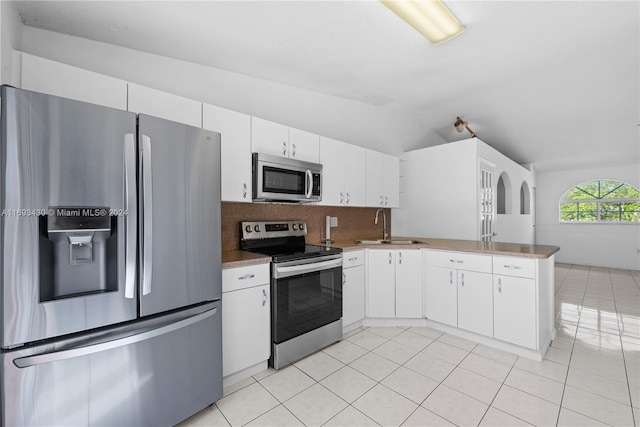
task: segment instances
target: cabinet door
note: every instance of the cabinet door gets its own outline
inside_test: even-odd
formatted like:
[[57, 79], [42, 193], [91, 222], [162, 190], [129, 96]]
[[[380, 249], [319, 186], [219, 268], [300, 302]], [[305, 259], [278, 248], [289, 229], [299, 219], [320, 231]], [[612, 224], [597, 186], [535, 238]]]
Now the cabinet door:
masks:
[[369, 250], [367, 265], [368, 270], [367, 287], [367, 317], [382, 318], [395, 318], [395, 253], [391, 250]]
[[493, 337], [493, 305], [492, 282], [492, 275], [487, 273], [482, 273], [460, 270], [458, 272], [458, 327], [470, 331], [487, 336]]
[[385, 200], [384, 197], [384, 168], [385, 154], [371, 150], [366, 150], [366, 206], [373, 207], [384, 207]]
[[321, 205], [334, 206], [340, 206], [344, 204], [345, 200], [344, 188], [345, 176], [345, 163], [343, 155], [344, 148], [347, 144], [337, 140], [320, 136], [320, 162], [323, 166], [322, 187], [322, 198]]
[[251, 202], [252, 196], [252, 190], [251, 186], [252, 178], [251, 141], [251, 117], [247, 115], [208, 104], [203, 104], [203, 128], [221, 133], [221, 197], [223, 201]]
[[255, 152], [283, 157], [289, 157], [289, 127], [281, 124], [269, 121], [256, 117], [252, 117], [251, 124], [251, 151]]
[[294, 128], [289, 128], [289, 157], [308, 162], [319, 163], [319, 135]]
[[129, 83], [128, 88], [128, 111], [144, 114], [177, 122], [197, 127], [202, 127], [202, 105], [200, 102], [179, 96], [135, 84]]
[[399, 206], [399, 158], [389, 155], [385, 155], [384, 166], [384, 189], [385, 207], [394, 208]]
[[270, 356], [270, 346], [271, 342], [270, 329], [270, 285], [266, 285], [222, 293], [222, 302], [223, 377], [227, 376], [267, 360]]
[[426, 270], [427, 278], [426, 277], [425, 308], [425, 315], [428, 319], [453, 326], [457, 327], [457, 270], [429, 265]]
[[356, 322], [363, 320], [365, 316], [365, 269], [364, 265], [343, 269], [343, 326], [347, 326]]
[[22, 63], [21, 88], [28, 90], [47, 94], [86, 102], [123, 110], [127, 110], [127, 82], [97, 73], [24, 53], [21, 53]]
[[341, 154], [344, 164], [344, 185], [345, 193], [344, 206], [365, 206], [366, 181], [365, 162], [365, 155], [366, 151], [364, 148], [350, 144], [344, 144], [343, 150]]
[[395, 292], [396, 303], [395, 316], [401, 318], [421, 318], [423, 315], [422, 268], [422, 259], [420, 250], [398, 250], [396, 253]]
[[536, 307], [535, 280], [501, 275], [495, 275], [493, 295], [494, 303], [494, 338], [533, 349], [537, 349], [536, 330]]

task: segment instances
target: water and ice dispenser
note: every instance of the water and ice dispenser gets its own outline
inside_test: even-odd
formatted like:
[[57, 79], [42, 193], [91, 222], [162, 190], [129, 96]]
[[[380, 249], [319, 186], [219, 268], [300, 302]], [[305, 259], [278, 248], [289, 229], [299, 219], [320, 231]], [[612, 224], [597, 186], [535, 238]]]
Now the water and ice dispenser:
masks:
[[40, 302], [94, 293], [117, 290], [117, 222], [110, 216], [108, 207], [58, 207], [49, 207], [49, 214], [40, 220]]

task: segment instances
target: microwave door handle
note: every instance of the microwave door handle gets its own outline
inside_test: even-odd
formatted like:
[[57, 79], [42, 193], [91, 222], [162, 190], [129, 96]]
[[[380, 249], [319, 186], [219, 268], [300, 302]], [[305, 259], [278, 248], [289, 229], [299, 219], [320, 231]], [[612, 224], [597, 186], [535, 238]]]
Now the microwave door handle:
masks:
[[312, 193], [313, 187], [313, 177], [312, 172], [308, 169], [306, 170], [305, 183], [306, 192], [305, 196], [308, 200], [310, 198]]

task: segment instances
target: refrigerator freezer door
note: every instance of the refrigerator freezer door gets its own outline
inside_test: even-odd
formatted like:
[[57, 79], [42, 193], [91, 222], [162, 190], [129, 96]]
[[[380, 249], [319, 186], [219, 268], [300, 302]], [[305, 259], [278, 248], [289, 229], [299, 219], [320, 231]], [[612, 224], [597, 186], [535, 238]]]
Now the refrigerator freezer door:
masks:
[[140, 155], [140, 202], [141, 216], [140, 237], [141, 247], [140, 314], [144, 316], [221, 298], [221, 236], [220, 213], [220, 134], [182, 124], [140, 114], [138, 121], [138, 135]]
[[[54, 337], [135, 319], [137, 310], [135, 297], [137, 245], [136, 118], [132, 113], [3, 86], [0, 164], [1, 204], [0, 250], [2, 257], [2, 348]], [[94, 223], [93, 213], [96, 207], [106, 208], [98, 230], [82, 230], [88, 224]], [[82, 217], [72, 216], [83, 208], [89, 208]]]
[[1, 353], [4, 373], [3, 390], [4, 401], [2, 425], [52, 426], [56, 425], [127, 426], [147, 426], [174, 425], [210, 405], [222, 396], [221, 327], [220, 302], [159, 317], [109, 331], [28, 350], [19, 350]]

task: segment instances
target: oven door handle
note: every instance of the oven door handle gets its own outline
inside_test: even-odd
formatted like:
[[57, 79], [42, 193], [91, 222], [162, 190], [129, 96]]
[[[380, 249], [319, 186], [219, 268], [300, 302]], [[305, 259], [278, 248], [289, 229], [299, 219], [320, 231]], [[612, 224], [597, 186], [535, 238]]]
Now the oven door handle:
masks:
[[274, 274], [275, 279], [287, 277], [326, 270], [336, 268], [342, 266], [342, 258], [327, 261], [306, 263], [299, 265], [278, 267], [276, 266]]

